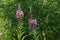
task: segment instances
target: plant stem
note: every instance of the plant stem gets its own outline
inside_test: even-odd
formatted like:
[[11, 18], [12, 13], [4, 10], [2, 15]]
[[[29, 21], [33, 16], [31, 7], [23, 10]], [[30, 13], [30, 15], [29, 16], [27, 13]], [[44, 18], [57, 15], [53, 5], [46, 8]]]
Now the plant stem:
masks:
[[18, 40], [21, 40], [21, 37], [20, 36], [22, 31], [20, 30], [24, 27], [22, 27], [23, 23], [22, 20], [19, 20], [19, 24], [18, 25], [19, 29], [18, 32], [19, 30], [18, 36]]
[[37, 35], [37, 34], [36, 30], [33, 30], [34, 40], [38, 40]]
[[42, 34], [44, 38], [44, 40], [46, 40], [45, 33], [46, 32], [42, 31]]

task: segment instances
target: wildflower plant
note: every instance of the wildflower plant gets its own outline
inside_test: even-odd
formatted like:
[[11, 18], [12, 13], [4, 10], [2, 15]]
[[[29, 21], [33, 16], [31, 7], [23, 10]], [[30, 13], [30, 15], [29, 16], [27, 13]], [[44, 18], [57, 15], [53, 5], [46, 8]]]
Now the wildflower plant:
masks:
[[[23, 24], [23, 19], [24, 15], [23, 11], [19, 10], [17, 10], [16, 13], [16, 17], [18, 20], [18, 29], [16, 30], [17, 32], [18, 40], [24, 40], [24, 39], [27, 35], [22, 38], [21, 38], [25, 32], [23, 29], [24, 29]], [[20, 4], [18, 5], [20, 6]], [[19, 7], [19, 8], [20, 8], [21, 7]]]
[[[37, 29], [38, 29], [38, 23], [36, 18], [31, 16], [30, 17], [28, 20], [29, 28], [33, 34], [33, 39], [35, 40], [39, 40]], [[30, 10], [29, 15], [33, 15], [31, 13], [32, 9], [30, 5]]]
[[39, 40], [38, 35], [37, 37], [38, 31], [37, 33], [38, 26], [37, 19], [35, 18], [29, 18], [28, 22], [29, 26], [29, 29], [31, 26], [32, 30], [31, 33], [32, 31], [33, 35], [34, 40]]

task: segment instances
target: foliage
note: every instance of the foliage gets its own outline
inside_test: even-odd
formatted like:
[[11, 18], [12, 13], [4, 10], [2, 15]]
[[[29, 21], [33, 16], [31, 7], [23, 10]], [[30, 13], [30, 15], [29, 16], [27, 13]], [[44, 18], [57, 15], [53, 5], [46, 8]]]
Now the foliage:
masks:
[[[42, 0], [0, 0], [0, 32], [2, 32], [2, 37], [1, 35], [0, 40], [44, 40], [45, 37], [46, 39], [47, 40], [60, 40], [60, 31], [59, 33], [60, 29], [60, 7], [59, 3], [60, 5], [60, 0], [44, 0], [46, 1]], [[29, 16], [30, 7], [32, 4], [32, 12], [31, 13], [33, 16], [34, 17], [38, 20], [39, 27], [40, 28], [36, 30], [36, 29], [29, 28], [28, 22], [27, 22], [30, 15]], [[16, 11], [18, 8], [18, 3], [22, 4], [21, 5], [21, 9], [24, 13], [24, 16], [22, 20], [24, 22], [20, 24], [24, 24], [22, 25], [23, 26], [19, 25], [19, 22], [17, 18], [16, 17]]]

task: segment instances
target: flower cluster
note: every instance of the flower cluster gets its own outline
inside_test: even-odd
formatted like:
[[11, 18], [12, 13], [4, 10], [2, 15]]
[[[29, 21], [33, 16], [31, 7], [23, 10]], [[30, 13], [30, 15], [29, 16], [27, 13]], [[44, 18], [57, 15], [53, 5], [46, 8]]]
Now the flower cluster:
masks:
[[[37, 19], [33, 17], [32, 17], [28, 19], [28, 23], [30, 26], [34, 26], [36, 28], [38, 26]], [[16, 13], [16, 17], [19, 19], [24, 17], [24, 15], [23, 11], [19, 10], [17, 10]]]
[[23, 11], [19, 10], [17, 10], [16, 13], [16, 17], [19, 18], [23, 18], [24, 16], [24, 15]]
[[38, 24], [36, 18], [29, 18], [28, 23], [30, 25], [37, 26]]

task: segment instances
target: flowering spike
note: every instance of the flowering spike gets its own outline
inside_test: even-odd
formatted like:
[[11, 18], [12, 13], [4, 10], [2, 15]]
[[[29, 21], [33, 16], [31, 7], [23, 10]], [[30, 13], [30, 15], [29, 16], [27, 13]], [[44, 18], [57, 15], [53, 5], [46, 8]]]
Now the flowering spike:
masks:
[[37, 21], [36, 18], [29, 18], [28, 23], [30, 25], [35, 25], [36, 26], [37, 25]]
[[24, 16], [24, 15], [23, 11], [19, 10], [17, 10], [16, 13], [16, 17], [19, 18], [23, 18]]

